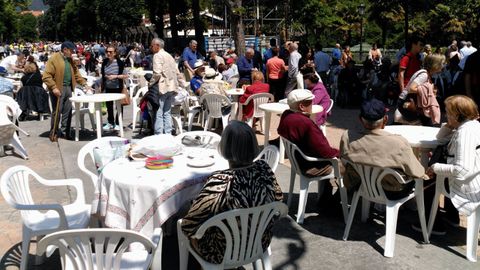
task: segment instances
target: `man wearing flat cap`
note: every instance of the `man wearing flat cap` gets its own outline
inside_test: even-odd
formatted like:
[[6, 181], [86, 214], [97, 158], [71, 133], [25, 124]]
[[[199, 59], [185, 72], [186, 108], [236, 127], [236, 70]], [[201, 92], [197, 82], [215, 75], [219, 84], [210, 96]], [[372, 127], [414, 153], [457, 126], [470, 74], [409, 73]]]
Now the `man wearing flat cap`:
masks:
[[[309, 156], [321, 158], [331, 158], [339, 156], [339, 150], [331, 147], [327, 139], [319, 128], [310, 117], [314, 95], [308, 89], [299, 89], [291, 91], [288, 95], [287, 100], [290, 109], [282, 113], [278, 130], [279, 135], [297, 145], [303, 153]], [[333, 168], [329, 162], [312, 162], [304, 160], [302, 157], [298, 156], [299, 164], [304, 174], [311, 177], [331, 174]]]
[[[59, 136], [70, 140], [70, 132], [72, 112], [72, 104], [69, 99], [72, 95], [73, 90], [78, 84], [86, 88], [86, 82], [80, 74], [77, 67], [73, 62], [72, 55], [76, 49], [76, 47], [71, 41], [66, 41], [62, 43], [60, 52], [55, 53], [51, 56], [46, 64], [45, 70], [43, 74], [43, 81], [50, 93], [50, 96], [53, 108], [51, 120], [51, 132], [56, 132]], [[61, 125], [58, 124], [61, 118]]]
[[[387, 122], [388, 118], [386, 114], [387, 110], [383, 102], [375, 99], [362, 102], [360, 116], [360, 121], [363, 127], [363, 131], [353, 130], [349, 130], [345, 131], [341, 138], [340, 147], [341, 157], [346, 159], [354, 163], [385, 168], [392, 168], [408, 178], [417, 178], [430, 179], [426, 176], [424, 168], [415, 155], [410, 145], [406, 139], [399, 135], [395, 135], [383, 130]], [[411, 181], [406, 184], [401, 184], [393, 176], [387, 176], [381, 183], [387, 197], [392, 200], [403, 198], [409, 194], [414, 186], [414, 181]], [[348, 189], [357, 189], [361, 181], [359, 176], [350, 165], [347, 165], [344, 177], [344, 183]]]

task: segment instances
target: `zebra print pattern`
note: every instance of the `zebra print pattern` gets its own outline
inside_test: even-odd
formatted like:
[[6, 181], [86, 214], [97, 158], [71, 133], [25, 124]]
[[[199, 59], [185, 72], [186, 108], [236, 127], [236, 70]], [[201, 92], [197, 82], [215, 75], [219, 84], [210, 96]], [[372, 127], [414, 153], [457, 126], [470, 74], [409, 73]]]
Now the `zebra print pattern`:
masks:
[[[278, 184], [274, 174], [267, 163], [263, 160], [259, 160], [247, 167], [214, 172], [208, 179], [198, 197], [193, 202], [188, 214], [183, 218], [182, 225], [183, 232], [190, 238], [194, 235], [200, 226], [207, 220], [217, 214], [234, 209], [255, 207], [283, 199], [283, 194]], [[197, 239], [192, 240], [192, 244], [199, 254], [207, 261], [217, 264], [222, 263], [226, 244], [224, 236], [218, 228], [209, 228], [201, 239]], [[262, 237], [262, 246], [265, 251], [268, 247], [272, 238], [271, 224]]]

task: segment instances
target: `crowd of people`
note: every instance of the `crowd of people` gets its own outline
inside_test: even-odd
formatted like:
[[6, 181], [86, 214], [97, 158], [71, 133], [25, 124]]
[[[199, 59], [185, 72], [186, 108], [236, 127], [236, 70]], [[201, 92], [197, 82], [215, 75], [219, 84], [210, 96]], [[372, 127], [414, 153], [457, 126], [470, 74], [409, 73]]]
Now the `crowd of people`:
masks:
[[[373, 44], [361, 66], [357, 65], [349, 46], [336, 45], [330, 54], [325, 52], [319, 43], [312, 49], [288, 40], [282, 47], [273, 39], [263, 52], [249, 44], [244, 55], [237, 55], [233, 49], [224, 52], [208, 51], [206, 58], [201, 54], [196, 41], [192, 39], [181, 54], [172, 55], [165, 50], [165, 42], [157, 37], [152, 40], [148, 52], [139, 44], [127, 46], [121, 43], [42, 43], [18, 46], [1, 46], [0, 74], [23, 73], [21, 90], [15, 96], [23, 110], [46, 111], [45, 96], [38, 91], [44, 83], [53, 105], [51, 132], [69, 139], [72, 109], [69, 100], [77, 84], [87, 92], [93, 90], [85, 78], [90, 75], [100, 78], [97, 82], [104, 93], [120, 93], [128, 76], [127, 67], [141, 67], [151, 69], [153, 74], [147, 78], [150, 107], [153, 111], [151, 128], [154, 134], [171, 134], [173, 130], [171, 108], [180, 92], [187, 91], [187, 96], [198, 97], [213, 93], [229, 98], [226, 89], [243, 88], [245, 93], [238, 99], [242, 103], [255, 93], [272, 93], [276, 102], [286, 98], [289, 109], [282, 114], [277, 134], [297, 145], [306, 155], [323, 158], [344, 158], [351, 162], [395, 169], [408, 179], [419, 178], [430, 180], [437, 174], [445, 175], [448, 179], [453, 204], [447, 217], [451, 223], [458, 224], [458, 211], [469, 216], [480, 203], [480, 157], [479, 114], [480, 90], [479, 53], [470, 42], [452, 42], [445, 51], [435, 50], [420, 37], [412, 36], [394, 61], [383, 55], [377, 44]], [[183, 222], [182, 229], [187, 235], [193, 235], [201, 223], [214, 214], [230, 209], [251, 207], [283, 199], [274, 175], [264, 162], [252, 162], [258, 151], [256, 137], [249, 126], [233, 120], [223, 132], [219, 150], [230, 163], [230, 169], [211, 176]], [[392, 123], [441, 127], [437, 138], [445, 144], [447, 154], [444, 160], [435, 160], [425, 169], [406, 140], [383, 130], [386, 125]], [[319, 126], [326, 124], [332, 100], [341, 106], [360, 105], [359, 126], [363, 127], [362, 131], [348, 130], [342, 136], [339, 149], [333, 148]], [[214, 263], [220, 261], [224, 242], [220, 241], [215, 247], [209, 246], [209, 239], [221, 239], [217, 231], [211, 231], [208, 237], [194, 244], [203, 257]], [[392, 200], [402, 198], [412, 191], [414, 182], [400, 183], [394, 179], [384, 179], [382, 186], [387, 197]], [[331, 173], [334, 167], [328, 162], [311, 162], [300, 158], [302, 173], [309, 177], [323, 176]], [[356, 190], [360, 184], [358, 173], [348, 165], [345, 170], [345, 184], [349, 190]], [[107, 102], [107, 122], [103, 129], [119, 131], [118, 121], [115, 117], [112, 102]], [[311, 121], [312, 105], [321, 105], [325, 110]], [[252, 117], [252, 104], [244, 106], [242, 120]], [[14, 88], [0, 77], [0, 93], [7, 93], [6, 88]], [[443, 234], [440, 224], [435, 222], [434, 233]], [[223, 104], [222, 112], [227, 115], [231, 109], [229, 104]], [[252, 175], [259, 175], [264, 182], [253, 181]], [[389, 119], [388, 109], [394, 109], [393, 119]], [[265, 239], [264, 249], [270, 240], [269, 234]], [[38, 90], [25, 90], [31, 86]], [[257, 201], [261, 192], [262, 201]]]

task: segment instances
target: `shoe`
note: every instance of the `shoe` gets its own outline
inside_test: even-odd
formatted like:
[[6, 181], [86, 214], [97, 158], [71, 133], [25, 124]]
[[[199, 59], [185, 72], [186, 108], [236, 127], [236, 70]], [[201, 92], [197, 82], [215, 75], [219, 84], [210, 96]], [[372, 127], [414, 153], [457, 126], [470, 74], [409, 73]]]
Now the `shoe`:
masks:
[[[441, 236], [446, 235], [446, 232], [442, 222], [435, 222], [431, 233], [432, 235], [436, 235]], [[415, 223], [414, 223], [411, 225], [412, 229], [418, 232], [422, 232], [421, 226], [419, 222]], [[427, 225], [428, 227], [428, 224]]]
[[110, 123], [106, 123], [102, 128], [102, 130], [107, 131], [109, 131], [114, 128], [113, 125], [109, 124]]
[[113, 129], [116, 131], [120, 131], [120, 126], [119, 125], [115, 125]]

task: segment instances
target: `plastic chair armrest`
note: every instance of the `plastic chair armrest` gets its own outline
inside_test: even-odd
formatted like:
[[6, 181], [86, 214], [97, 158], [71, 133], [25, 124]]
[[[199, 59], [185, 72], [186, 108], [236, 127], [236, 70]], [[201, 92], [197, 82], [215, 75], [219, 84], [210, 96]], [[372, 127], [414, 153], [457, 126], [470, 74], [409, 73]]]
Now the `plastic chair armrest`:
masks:
[[43, 210], [51, 210], [56, 211], [59, 215], [60, 220], [59, 229], [68, 229], [68, 224], [66, 219], [66, 215], [63, 207], [59, 204], [40, 204], [32, 205], [18, 204], [14, 204], [14, 208], [20, 210], [38, 210], [36, 211]]
[[85, 203], [85, 198], [83, 184], [82, 180], [81, 180], [77, 178], [73, 178], [69, 179], [51, 180], [47, 180], [41, 179], [44, 181], [39, 181], [43, 184], [49, 186], [72, 186], [74, 187], [76, 191], [77, 197], [73, 204], [81, 203]]

